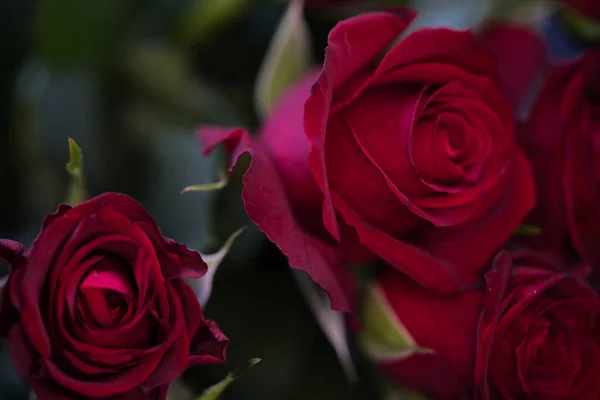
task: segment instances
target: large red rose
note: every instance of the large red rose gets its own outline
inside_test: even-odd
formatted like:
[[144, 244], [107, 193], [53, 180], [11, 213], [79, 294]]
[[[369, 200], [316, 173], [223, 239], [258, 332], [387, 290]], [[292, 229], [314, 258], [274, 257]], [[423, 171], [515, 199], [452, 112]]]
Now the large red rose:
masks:
[[538, 204], [531, 217], [532, 223], [541, 226], [542, 235], [538, 239], [543, 246], [555, 249], [567, 259], [574, 255], [591, 263], [597, 269], [600, 265], [600, 248], [597, 243], [600, 235], [600, 81], [597, 77], [600, 70], [600, 52], [593, 51], [574, 62], [554, 67], [549, 73], [539, 95], [528, 123], [523, 130], [523, 145], [533, 165], [536, 178]]
[[251, 151], [254, 160], [245, 177], [244, 199], [249, 216], [288, 257], [292, 267], [304, 270], [328, 291], [336, 309], [350, 309], [348, 298], [342, 291], [348, 285], [333, 281], [341, 275], [339, 266], [332, 273], [324, 263], [329, 260], [360, 260], [377, 255], [424, 286], [441, 291], [451, 292], [476, 284], [480, 266], [505, 242], [533, 206], [534, 194], [531, 169], [523, 153], [516, 144], [512, 108], [500, 90], [500, 81], [494, 55], [471, 32], [446, 29], [421, 29], [406, 36], [379, 61], [380, 57], [407, 28], [415, 15], [406, 8], [390, 12], [367, 13], [341, 22], [330, 33], [325, 63], [319, 75], [310, 74], [286, 96], [264, 125], [259, 139], [252, 144], [248, 135], [240, 130], [200, 129], [200, 136], [207, 150], [224, 140], [235, 159], [245, 151]]
[[485, 275], [486, 285], [484, 290], [446, 296], [430, 292], [395, 271], [390, 270], [378, 278], [375, 288], [383, 304], [396, 319], [400, 334], [409, 335], [419, 346], [432, 350], [434, 354], [407, 353], [399, 357], [375, 356], [380, 367], [400, 383], [419, 390], [435, 398], [447, 400], [454, 399], [600, 399], [600, 382], [596, 376], [600, 363], [600, 300], [594, 290], [578, 275], [564, 273], [551, 257], [530, 251], [517, 251], [510, 254], [503, 252], [494, 259], [493, 268]]
[[126, 195], [107, 193], [72, 208], [66, 205], [59, 206], [57, 213], [46, 216], [40, 232], [26, 254], [20, 244], [5, 240], [0, 241], [0, 259], [10, 263], [11, 273], [5, 287], [0, 311], [0, 335], [6, 338], [11, 359], [19, 375], [26, 379], [41, 400], [88, 399], [165, 399], [169, 382], [180, 376], [190, 364], [224, 362], [228, 340], [213, 322], [204, 318], [194, 292], [181, 278], [188, 277], [198, 278], [206, 273], [207, 267], [197, 252], [162, 236], [157, 225], [139, 203]]

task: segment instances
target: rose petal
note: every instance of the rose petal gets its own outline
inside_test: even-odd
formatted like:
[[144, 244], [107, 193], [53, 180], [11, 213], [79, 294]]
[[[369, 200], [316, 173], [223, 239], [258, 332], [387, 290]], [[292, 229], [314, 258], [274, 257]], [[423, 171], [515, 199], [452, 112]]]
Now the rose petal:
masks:
[[198, 253], [189, 249], [184, 245], [162, 236], [158, 226], [152, 217], [144, 208], [141, 204], [129, 196], [123, 194], [113, 193], [106, 193], [95, 198], [94, 201], [100, 205], [124, 215], [130, 221], [137, 224], [142, 227], [146, 234], [152, 238], [156, 238], [155, 244], [160, 248], [165, 248], [168, 253], [179, 257], [180, 264], [177, 271], [166, 271], [166, 277], [169, 278], [174, 273], [177, 277], [182, 275], [193, 277], [199, 277], [206, 273], [206, 267], [200, 258]]
[[220, 364], [226, 362], [226, 351], [230, 340], [222, 333], [214, 321], [210, 320], [205, 320], [200, 326], [195, 336], [190, 343], [191, 352], [189, 360], [189, 365], [200, 364]]
[[405, 275], [392, 270], [380, 276], [377, 281], [380, 288], [384, 294], [390, 307], [420, 347], [433, 350], [437, 356], [444, 358], [464, 380], [468, 381], [474, 366], [473, 360], [475, 355], [476, 335], [475, 329], [477, 325], [479, 312], [483, 300], [481, 291], [465, 292], [454, 295], [443, 295], [433, 293], [420, 286]]
[[[568, 233], [567, 211], [564, 205], [564, 192], [570, 188], [564, 187], [561, 179], [556, 179], [564, 174], [565, 157], [564, 146], [565, 114], [561, 111], [565, 88], [571, 74], [577, 70], [577, 64], [555, 69], [547, 78], [532, 112], [531, 116], [524, 128], [521, 137], [521, 144], [533, 166], [538, 202], [528, 221], [541, 229], [541, 234], [536, 237], [528, 239], [529, 243], [539, 248], [547, 248], [560, 253], [568, 254]], [[574, 111], [566, 110], [571, 116]]]
[[418, 390], [434, 399], [469, 399], [465, 386], [465, 382], [458, 376], [446, 360], [434, 354], [415, 354], [406, 359], [400, 361], [392, 360], [378, 362], [379, 367], [397, 382], [404, 383], [405, 385]]
[[[408, 160], [408, 150], [405, 143], [396, 149], [393, 157], [383, 157], [381, 149], [385, 146], [387, 153], [402, 138], [406, 139], [414, 117], [412, 111], [420, 95], [409, 91], [398, 102], [398, 97], [373, 99], [373, 95], [355, 101], [346, 110], [343, 121], [339, 116], [329, 121], [327, 137], [325, 141], [325, 155], [328, 168], [330, 190], [344, 198], [359, 214], [391, 234], [401, 234], [412, 229], [421, 222], [410, 208], [410, 201], [405, 193], [394, 185], [385, 169], [393, 161], [395, 165], [389, 170], [391, 175], [397, 175], [402, 171], [404, 187], [409, 189], [414, 186], [411, 182], [419, 183]], [[388, 118], [372, 112], [375, 108]], [[404, 106], [412, 101], [412, 109]], [[389, 132], [393, 138], [387, 136], [385, 132]], [[372, 99], [376, 103], [368, 103]]]
[[48, 359], [44, 359], [43, 361], [51, 378], [61, 385], [68, 388], [74, 392], [84, 396], [94, 393], [94, 397], [98, 398], [107, 397], [124, 393], [133, 389], [144, 381], [156, 367], [161, 359], [148, 359], [144, 362], [123, 370], [119, 374], [106, 377], [102, 379], [86, 380], [82, 380], [76, 379], [62, 371], [61, 368], [52, 361]]
[[87, 354], [82, 354], [61, 348], [60, 353], [63, 368], [71, 374], [77, 376], [86, 376], [90, 377], [95, 375], [110, 374], [115, 374], [119, 373], [119, 367], [123, 368], [121, 365], [107, 366], [90, 362], [89, 360], [85, 360]]
[[20, 314], [20, 325], [34, 348], [43, 357], [50, 357], [51, 353], [51, 348], [50, 339], [46, 330], [39, 308], [39, 302], [35, 301], [39, 299], [39, 293], [35, 294], [27, 290], [29, 284], [25, 279], [28, 268], [19, 268], [12, 272], [5, 292], [10, 295], [10, 300]]
[[26, 257], [23, 255], [24, 249], [23, 245], [15, 241], [4, 239], [0, 239], [0, 260], [4, 261], [8, 264], [9, 268], [18, 268], [26, 263]]
[[176, 339], [169, 349], [164, 354], [160, 362], [144, 383], [142, 384], [142, 388], [147, 391], [166, 385], [181, 376], [181, 375], [188, 365], [188, 357], [190, 350], [190, 346], [189, 339], [184, 329], [176, 337]]
[[190, 338], [194, 337], [199, 327], [204, 319], [202, 310], [200, 305], [192, 288], [186, 282], [179, 280], [174, 280], [170, 282], [173, 287], [180, 297], [183, 310], [183, 315], [185, 316], [187, 335]]
[[[0, 285], [0, 294], [2, 298], [0, 301], [0, 337], [6, 337], [11, 327], [19, 320], [19, 312], [11, 300], [10, 286], [10, 275], [1, 279], [4, 281]], [[27, 258], [23, 255], [24, 249], [20, 243], [10, 240], [0, 239], [0, 261], [5, 261], [9, 267], [9, 274], [16, 269], [21, 268], [27, 263]]]
[[287, 256], [291, 267], [305, 271], [318, 284], [328, 292], [334, 309], [342, 311], [350, 311], [353, 295], [348, 272], [344, 271], [339, 264], [340, 255], [338, 250], [324, 243], [317, 238], [307, 233], [300, 227], [290, 206], [281, 179], [269, 158], [260, 144], [252, 145], [249, 134], [241, 129], [228, 130], [214, 127], [205, 127], [199, 130], [199, 137], [203, 145], [205, 154], [211, 152], [217, 144], [223, 142], [230, 156], [232, 168], [240, 156], [248, 151], [253, 158], [243, 180], [244, 186], [242, 194], [246, 210], [250, 218], [281, 251]]
[[[84, 278], [93, 268], [98, 266], [106, 257], [110, 258], [111, 254], [109, 251], [106, 256], [102, 256], [102, 250], [110, 250], [116, 244], [121, 251], [124, 245], [128, 245], [135, 249], [136, 243], [129, 236], [112, 234], [99, 237], [87, 243], [79, 248], [62, 268], [53, 270], [48, 285], [48, 295], [56, 300], [47, 306], [45, 319], [48, 323], [50, 330], [55, 330], [55, 321], [62, 321], [64, 311], [74, 312], [75, 306], [75, 300], [82, 281]], [[135, 290], [133, 286], [129, 289], [133, 298], [137, 296], [138, 289], [136, 284]], [[98, 255], [90, 256], [93, 252]]]
[[527, 240], [538, 247], [556, 252], [558, 257], [568, 257], [573, 253], [573, 249], [584, 259], [595, 264], [600, 260], [600, 252], [596, 243], [599, 232], [600, 214], [599, 201], [594, 174], [594, 121], [593, 94], [589, 89], [600, 63], [600, 52], [589, 51], [585, 57], [569, 64], [558, 66], [550, 72], [541, 91], [528, 123], [524, 128], [522, 136], [523, 147], [532, 163], [535, 171], [538, 196], [538, 204], [530, 218], [530, 223], [541, 227], [541, 236]]
[[[385, 56], [377, 68], [376, 75], [383, 76], [402, 67], [411, 65], [417, 62], [429, 62], [433, 61], [459, 67], [460, 69], [476, 76], [482, 76], [495, 77], [490, 73], [496, 70], [493, 58], [478, 45], [471, 31], [464, 31], [445, 28], [422, 28], [410, 34], [391, 49]], [[440, 38], [443, 38], [444, 46], [439, 46]], [[440, 76], [444, 81], [448, 81], [446, 77]]]
[[173, 277], [199, 279], [207, 273], [208, 269], [199, 252], [194, 250], [188, 249], [186, 245], [178, 243], [171, 239], [164, 238], [165, 244], [165, 250], [170, 254], [176, 255], [178, 258], [178, 264], [179, 270], [177, 274], [169, 271], [164, 271], [165, 277], [168, 279]]
[[306, 73], [290, 90], [286, 92], [263, 125], [260, 132], [260, 143], [264, 145], [265, 150], [281, 177], [281, 181], [285, 188], [292, 209], [295, 215], [299, 216], [298, 221], [302, 228], [320, 237], [326, 238], [330, 237], [322, 222], [321, 216], [322, 212], [323, 195], [314, 178], [309, 166], [310, 143], [304, 131], [303, 119], [304, 115], [304, 105], [310, 93], [311, 88], [319, 77], [320, 71], [315, 68]]
[[510, 277], [512, 260], [507, 252], [500, 252], [494, 259], [492, 268], [486, 275], [486, 293], [484, 305], [477, 328], [479, 341], [477, 348], [475, 376], [475, 381], [480, 383], [479, 389], [484, 400], [489, 400], [490, 396], [490, 392], [487, 374], [489, 361], [491, 354], [491, 346], [488, 346], [485, 351], [481, 350], [481, 346], [482, 336], [486, 335], [484, 329], [489, 331], [491, 335], [490, 341], [493, 339], [495, 327], [488, 327], [494, 317], [500, 315], [501, 302], [503, 298]]
[[28, 252], [29, 259], [28, 268], [24, 269], [23, 274], [15, 284], [19, 289], [20, 305], [15, 304], [20, 311], [23, 325], [35, 348], [44, 357], [50, 357], [50, 342], [44, 328], [44, 324], [39, 310], [40, 300], [43, 285], [46, 279], [54, 259], [47, 254], [60, 254], [59, 249], [76, 227], [82, 216], [93, 214], [103, 204], [93, 200], [83, 203], [72, 209], [60, 205], [56, 215], [48, 217], [46, 228], [39, 233]]
[[48, 214], [44, 217], [40, 231], [41, 230], [42, 231], [46, 229], [55, 219], [63, 215], [72, 208], [70, 205], [62, 203], [58, 205], [57, 210], [55, 213]]
[[[123, 269], [123, 267], [109, 257], [104, 257], [101, 262], [97, 263], [92, 270], [83, 280], [78, 290], [78, 298], [79, 306], [83, 307], [84, 312], [83, 317], [91, 317], [96, 325], [100, 327], [108, 327], [116, 325], [127, 315], [132, 314], [134, 306], [135, 291], [129, 278]], [[106, 296], [112, 296], [118, 304], [111, 304], [110, 299]]]
[[515, 111], [521, 110], [526, 94], [532, 87], [536, 78], [547, 62], [547, 49], [543, 41], [537, 34], [526, 28], [520, 26], [504, 24], [494, 24], [486, 27], [481, 36], [482, 45], [491, 52], [494, 56], [499, 73], [500, 87]]
[[528, 161], [521, 150], [517, 149], [512, 162], [499, 198], [495, 202], [496, 206], [489, 210], [486, 214], [474, 219], [473, 223], [455, 227], [430, 230], [422, 237], [422, 246], [433, 255], [445, 260], [458, 268], [466, 274], [475, 274], [489, 260], [490, 256], [502, 246], [533, 207], [535, 203], [535, 194], [532, 185], [533, 180], [532, 171]]
[[336, 193], [332, 193], [337, 208], [347, 222], [356, 228], [361, 241], [365, 245], [394, 267], [405, 273], [420, 284], [430, 289], [446, 293], [452, 293], [475, 284], [475, 276], [465, 276], [461, 269], [441, 259], [436, 258], [419, 248], [399, 240], [369, 224], [340, 197]]
[[339, 228], [331, 199], [325, 163], [324, 145], [329, 111], [332, 104], [334, 91], [352, 76], [372, 61], [390, 45], [412, 20], [416, 15], [408, 9], [397, 9], [391, 12], [375, 12], [362, 14], [338, 23], [329, 35], [323, 70], [305, 106], [305, 116], [304, 125], [307, 136], [311, 142], [312, 148], [310, 155], [310, 166], [317, 183], [324, 193], [323, 212], [323, 219], [325, 226], [335, 239], [339, 241], [340, 237]]
[[132, 286], [123, 270], [122, 266], [112, 264], [104, 268], [95, 269], [95, 272], [86, 277], [81, 284], [81, 289], [91, 288], [116, 291], [125, 295], [131, 296], [134, 292]]
[[21, 323], [14, 324], [8, 333], [7, 341], [10, 343], [8, 350], [13, 367], [19, 376], [24, 377], [34, 376], [40, 373], [39, 355], [26, 334]]

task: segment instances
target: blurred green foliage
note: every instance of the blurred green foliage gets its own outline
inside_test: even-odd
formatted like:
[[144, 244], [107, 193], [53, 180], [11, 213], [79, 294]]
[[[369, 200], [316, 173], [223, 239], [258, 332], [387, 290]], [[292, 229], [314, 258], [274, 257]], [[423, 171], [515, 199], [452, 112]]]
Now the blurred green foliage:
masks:
[[35, 40], [38, 54], [49, 67], [56, 69], [66, 69], [81, 66], [92, 68], [107, 67], [114, 59], [114, 53], [122, 36], [125, 32], [126, 25], [136, 5], [136, 0], [109, 0], [86, 2], [75, 0], [45, 0], [38, 3], [35, 24]]

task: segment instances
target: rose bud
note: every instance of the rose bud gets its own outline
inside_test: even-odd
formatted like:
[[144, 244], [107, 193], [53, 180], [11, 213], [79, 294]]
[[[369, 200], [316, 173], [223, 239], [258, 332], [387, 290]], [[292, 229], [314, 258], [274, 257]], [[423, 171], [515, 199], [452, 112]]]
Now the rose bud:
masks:
[[381, 56], [409, 26], [416, 14], [406, 8], [390, 11], [366, 13], [341, 22], [330, 32], [325, 64], [319, 74], [310, 74], [288, 93], [263, 125], [258, 139], [253, 142], [242, 129], [200, 128], [199, 135], [207, 152], [224, 140], [234, 162], [243, 152], [250, 152], [254, 159], [244, 178], [243, 197], [248, 215], [288, 258], [291, 266], [305, 271], [330, 294], [335, 309], [350, 310], [352, 301], [341, 262], [381, 258], [422, 285], [439, 291], [454, 292], [476, 284], [480, 267], [507, 240], [534, 204], [533, 179], [529, 163], [516, 143], [512, 109], [500, 90], [494, 55], [470, 32], [439, 28], [420, 29], [407, 35], [379, 60]]
[[547, 76], [522, 135], [523, 146], [533, 165], [536, 178], [538, 204], [531, 216], [531, 223], [541, 228], [541, 234], [536, 241], [542, 246], [556, 251], [557, 255], [569, 259], [579, 259], [589, 262], [597, 270], [600, 265], [600, 249], [597, 244], [600, 233], [600, 139], [600, 81], [597, 77], [600, 67], [600, 52], [593, 51], [574, 62], [555, 66]]
[[419, 286], [402, 274], [390, 269], [383, 273], [372, 287], [362, 312], [364, 331], [361, 338], [367, 352], [381, 369], [400, 384], [418, 390], [436, 399], [591, 399], [600, 398], [600, 382], [596, 377], [600, 361], [600, 335], [599, 326], [600, 300], [597, 294], [580, 275], [564, 273], [551, 257], [530, 251], [502, 252], [493, 260], [493, 267], [485, 276], [485, 286], [482, 290], [453, 295], [437, 294]]
[[162, 236], [156, 223], [138, 202], [123, 194], [106, 193], [74, 207], [60, 205], [56, 213], [46, 215], [40, 232], [28, 251], [24, 254], [22, 245], [11, 241], [0, 241], [0, 258], [9, 264], [12, 271], [4, 289], [0, 313], [0, 336], [5, 337], [11, 359], [18, 374], [26, 380], [41, 400], [90, 399], [165, 399], [169, 382], [179, 377], [189, 365], [208, 363], [224, 363], [228, 340], [214, 322], [204, 318], [195, 294], [182, 278], [199, 278], [207, 272], [207, 267], [197, 252]]

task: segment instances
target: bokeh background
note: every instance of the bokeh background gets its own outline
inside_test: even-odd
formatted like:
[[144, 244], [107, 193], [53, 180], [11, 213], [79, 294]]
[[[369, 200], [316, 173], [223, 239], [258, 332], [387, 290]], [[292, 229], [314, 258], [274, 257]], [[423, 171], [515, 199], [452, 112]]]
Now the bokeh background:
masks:
[[[260, 122], [255, 101], [255, 84], [266, 52], [289, 3], [283, 0], [0, 0], [0, 236], [29, 244], [37, 234], [43, 217], [65, 199], [68, 177], [64, 167], [68, 159], [67, 136], [75, 139], [84, 153], [84, 171], [90, 195], [113, 190], [134, 196], [155, 216], [164, 234], [200, 251], [215, 251], [235, 231], [246, 225], [215, 277], [213, 294], [204, 312], [231, 338], [227, 366], [204, 366], [191, 368], [182, 379], [194, 394], [222, 379], [231, 370], [256, 356], [264, 360], [230, 387], [222, 399], [328, 399], [383, 399], [376, 376], [354, 347], [360, 383], [350, 384], [329, 342], [323, 334], [296, 283], [284, 258], [247, 219], [239, 196], [242, 167], [237, 169], [228, 186], [218, 192], [179, 193], [187, 185], [217, 181], [223, 153], [202, 157], [194, 132], [200, 124], [241, 125], [255, 132]], [[534, 0], [413, 0], [410, 5], [423, 12], [418, 25], [447, 25], [464, 28], [476, 25], [494, 2], [497, 13]], [[366, 9], [406, 3], [402, 0], [358, 0], [351, 6], [307, 6], [303, 12], [310, 30], [311, 55], [315, 63], [322, 62], [328, 31], [341, 19]], [[28, 389], [12, 370], [5, 348], [0, 345], [0, 399], [28, 399]], [[545, 18], [543, 29], [557, 54], [567, 55], [582, 49], [553, 18]], [[530, 8], [511, 12], [514, 18], [534, 20], [541, 14]], [[7, 267], [0, 265], [1, 276]]]

